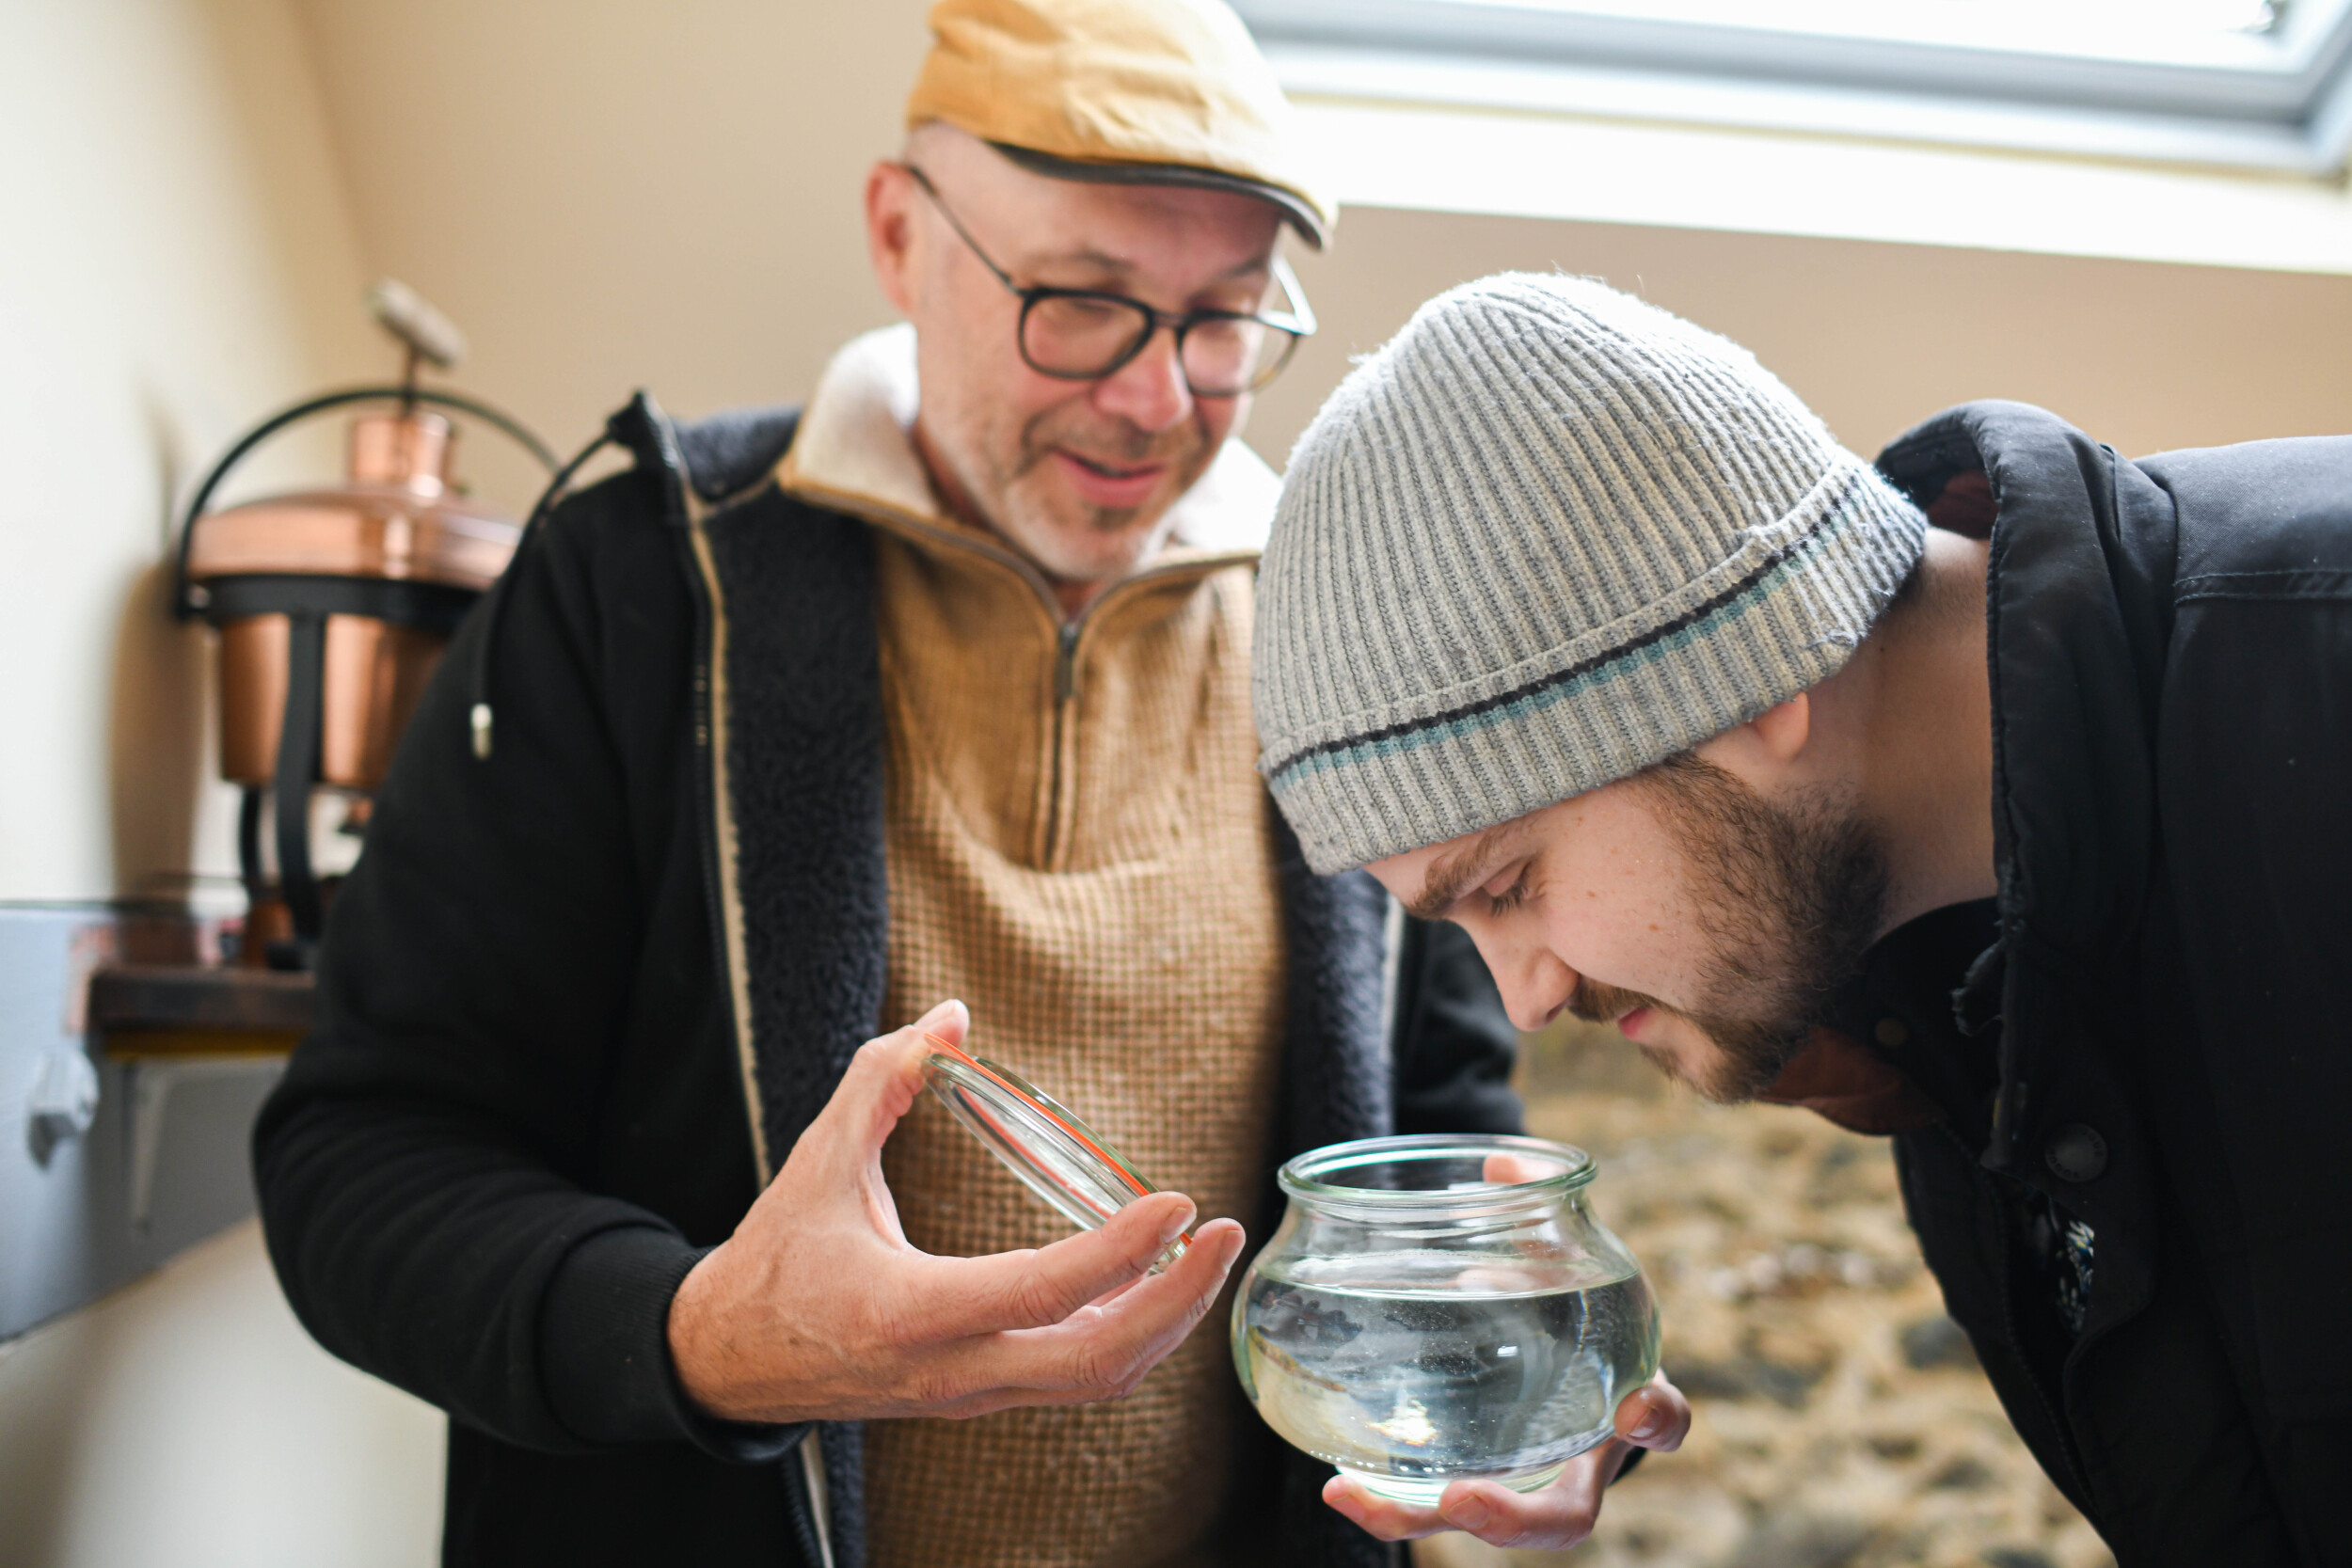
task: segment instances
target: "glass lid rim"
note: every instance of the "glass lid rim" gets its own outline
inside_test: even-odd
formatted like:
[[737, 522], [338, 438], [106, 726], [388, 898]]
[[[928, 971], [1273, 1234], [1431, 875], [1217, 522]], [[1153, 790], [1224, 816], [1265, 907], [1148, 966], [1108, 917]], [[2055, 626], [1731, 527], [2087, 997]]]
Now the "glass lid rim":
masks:
[[[1043, 1123], [1031, 1129], [1056, 1143], [1066, 1159], [1106, 1180], [1106, 1192], [1123, 1192], [1127, 1199], [1151, 1196], [1159, 1190], [1130, 1164], [1120, 1151], [1074, 1113], [1002, 1065], [968, 1052], [927, 1031], [931, 1061], [971, 1093], [994, 1100]], [[1058, 1176], [1030, 1155], [1025, 1163], [1058, 1186], [1063, 1184]]]
[[[1394, 1208], [1426, 1207], [1481, 1196], [1503, 1201], [1547, 1196], [1565, 1196], [1591, 1183], [1598, 1168], [1594, 1157], [1582, 1148], [1521, 1134], [1422, 1133], [1353, 1140], [1311, 1149], [1284, 1162], [1278, 1173], [1278, 1182], [1288, 1196]], [[1565, 1167], [1553, 1175], [1518, 1182], [1488, 1182], [1451, 1189], [1391, 1189], [1351, 1186], [1321, 1180], [1316, 1177], [1375, 1164], [1435, 1161], [1449, 1156], [1460, 1158], [1475, 1153], [1525, 1153], [1562, 1161]]]

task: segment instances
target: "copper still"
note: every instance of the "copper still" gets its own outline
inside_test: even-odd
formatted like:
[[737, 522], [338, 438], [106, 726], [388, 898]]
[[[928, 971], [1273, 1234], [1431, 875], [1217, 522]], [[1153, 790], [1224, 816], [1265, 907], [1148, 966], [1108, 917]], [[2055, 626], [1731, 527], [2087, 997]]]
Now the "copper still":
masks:
[[[309, 843], [311, 792], [324, 785], [351, 795], [351, 823], [364, 825], [368, 798], [383, 782], [396, 742], [460, 620], [503, 572], [523, 532], [515, 518], [466, 495], [453, 475], [457, 430], [448, 414], [463, 414], [501, 429], [553, 471], [556, 459], [538, 437], [506, 415], [468, 399], [416, 385], [421, 362], [447, 369], [463, 354], [463, 337], [412, 292], [386, 279], [369, 296], [373, 316], [407, 351], [401, 384], [328, 392], [271, 416], [233, 444], [196, 490], [181, 531], [176, 611], [183, 619], [200, 615], [217, 630], [221, 776], [244, 788], [239, 831], [240, 865], [248, 898], [248, 961], [263, 947], [273, 967], [306, 968], [325, 914]], [[387, 404], [350, 421], [345, 482], [206, 512], [206, 505], [229, 473], [262, 443], [293, 424], [342, 406]], [[292, 930], [275, 943], [258, 941], [279, 899]], [[276, 896], [263, 862], [263, 801], [273, 816]]]

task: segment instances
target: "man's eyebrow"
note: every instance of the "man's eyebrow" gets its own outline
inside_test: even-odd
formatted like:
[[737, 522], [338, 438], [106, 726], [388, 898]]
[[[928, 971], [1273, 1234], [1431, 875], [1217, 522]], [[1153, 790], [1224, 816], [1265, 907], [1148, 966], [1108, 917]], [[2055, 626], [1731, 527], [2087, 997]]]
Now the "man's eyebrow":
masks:
[[1419, 895], [1406, 905], [1407, 911], [1419, 919], [1434, 923], [1444, 920], [1477, 878], [1477, 873], [1488, 863], [1499, 842], [1516, 827], [1516, 821], [1498, 824], [1483, 832], [1472, 843], [1434, 863]]
[[1132, 274], [1136, 266], [1134, 262], [1092, 248], [1083, 248], [1075, 251], [1061, 253], [1046, 260], [1084, 265], [1123, 277]]
[[[1124, 278], [1136, 273], [1137, 263], [1089, 247], [1034, 258], [1029, 262], [1030, 268], [1058, 265], [1086, 267]], [[1271, 276], [1271, 262], [1264, 258], [1249, 258], [1243, 261], [1220, 276], [1219, 281]]]

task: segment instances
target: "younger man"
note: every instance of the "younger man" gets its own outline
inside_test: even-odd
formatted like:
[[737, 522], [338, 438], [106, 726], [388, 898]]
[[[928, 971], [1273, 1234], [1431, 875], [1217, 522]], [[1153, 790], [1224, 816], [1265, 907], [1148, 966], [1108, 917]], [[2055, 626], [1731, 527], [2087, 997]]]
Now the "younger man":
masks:
[[[2333, 1501], [2352, 1465], [2352, 1167], [2340, 1155], [2352, 1065], [2352, 439], [2278, 441], [2126, 461], [2040, 409], [1982, 402], [1940, 414], [1866, 466], [1744, 351], [1592, 281], [1511, 275], [1442, 295], [1338, 390], [1295, 452], [1262, 578], [1254, 689], [1263, 772], [1316, 871], [1366, 866], [1413, 911], [1469, 930], [1524, 1029], [1565, 1010], [1615, 1024], [1655, 1063], [1714, 1100], [1801, 1102], [1852, 1129], [1893, 1134], [1910, 1221], [2022, 1436], [2126, 1565], [2352, 1561], [2352, 1516]], [[1457, 1486], [1434, 1513], [1385, 1505], [1333, 1482], [1326, 1497], [1380, 1535], [1422, 1535], [1483, 1509], [1487, 1540], [1530, 1545], [1561, 1536], [1545, 1499]]]

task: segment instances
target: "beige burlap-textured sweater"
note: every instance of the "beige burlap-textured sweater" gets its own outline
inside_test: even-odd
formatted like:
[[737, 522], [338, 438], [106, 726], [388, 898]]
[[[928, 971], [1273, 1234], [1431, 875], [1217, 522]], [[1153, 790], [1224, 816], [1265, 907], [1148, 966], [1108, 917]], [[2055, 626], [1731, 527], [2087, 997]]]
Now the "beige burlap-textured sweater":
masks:
[[[1283, 960], [1267, 804], [1255, 772], [1248, 684], [1252, 560], [1272, 500], [1273, 478], [1249, 453], [1232, 447], [1184, 503], [1171, 546], [1066, 626], [1041, 582], [997, 541], [941, 517], [906, 433], [914, 408], [912, 336], [901, 328], [850, 344], [821, 382], [782, 477], [788, 490], [877, 523], [877, 606], [887, 731], [886, 857], [891, 914], [885, 1028], [906, 1022], [950, 995], [972, 1008], [972, 1049], [1009, 1065], [1082, 1114], [1154, 1182], [1192, 1196], [1203, 1215], [1250, 1216], [1271, 1127]], [[866, 1434], [869, 1552], [876, 1568], [1004, 1564], [1188, 1568], [1216, 1561], [1241, 1423], [1252, 1421], [1231, 1372], [1220, 1309], [1121, 1402], [1008, 1411], [973, 1420], [870, 1422]], [[890, 1139], [883, 1164], [909, 1240], [929, 1252], [971, 1255], [1048, 1244], [1069, 1229], [926, 1096]]]

